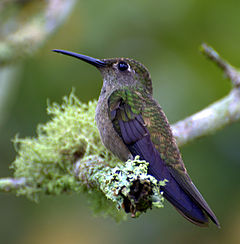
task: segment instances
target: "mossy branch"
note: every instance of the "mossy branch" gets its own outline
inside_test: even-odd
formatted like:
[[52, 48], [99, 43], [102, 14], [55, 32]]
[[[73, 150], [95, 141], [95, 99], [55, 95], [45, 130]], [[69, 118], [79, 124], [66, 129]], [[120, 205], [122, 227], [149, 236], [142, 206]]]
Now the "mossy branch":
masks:
[[[17, 156], [11, 167], [15, 173], [13, 178], [0, 179], [0, 191], [12, 191], [19, 195], [23, 195], [34, 200], [38, 200], [39, 196], [44, 194], [58, 195], [56, 194], [85, 192], [91, 200], [94, 210], [111, 216], [118, 220], [126, 217], [126, 213], [130, 212], [133, 217], [137, 217], [151, 207], [162, 207], [163, 199], [159, 186], [166, 182], [159, 182], [153, 177], [147, 174], [148, 163], [137, 158], [122, 163], [109, 152], [102, 145], [94, 120], [97, 101], [82, 104], [72, 92], [69, 97], [65, 97], [62, 105], [54, 104], [48, 106], [47, 112], [53, 118], [44, 125], [37, 126], [37, 138], [14, 139], [14, 144], [17, 152]], [[233, 82], [233, 88], [229, 95], [198, 113], [172, 126], [174, 134], [180, 146], [198, 137], [214, 132], [219, 128], [240, 119], [240, 100], [238, 80], [238, 71], [220, 57], [215, 50], [204, 44], [201, 51], [219, 65]]]

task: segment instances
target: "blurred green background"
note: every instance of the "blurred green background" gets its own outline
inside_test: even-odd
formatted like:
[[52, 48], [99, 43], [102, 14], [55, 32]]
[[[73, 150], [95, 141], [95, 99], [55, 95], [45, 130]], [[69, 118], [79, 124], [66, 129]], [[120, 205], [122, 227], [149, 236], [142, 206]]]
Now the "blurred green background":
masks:
[[[201, 109], [227, 94], [231, 87], [229, 81], [224, 78], [222, 72], [199, 53], [198, 48], [203, 41], [209, 43], [234, 65], [240, 66], [240, 27], [240, 1], [231, 0], [205, 1], [183, 0], [157, 1], [149, 0], [115, 1], [105, 0], [82, 1], [77, 2], [73, 12], [66, 21], [34, 56], [23, 61], [14, 86], [9, 95], [7, 108], [8, 112], [0, 129], [0, 177], [5, 177], [11, 174], [9, 167], [15, 156], [11, 140], [17, 133], [22, 137], [35, 135], [36, 124], [47, 121], [46, 108], [46, 100], [61, 102], [63, 96], [68, 95], [74, 86], [77, 96], [84, 102], [97, 98], [101, 88], [101, 74], [91, 66], [72, 58], [51, 52], [53, 48], [65, 49], [100, 58], [124, 56], [136, 59], [147, 66], [153, 79], [154, 95], [162, 106], [171, 124]], [[218, 217], [223, 228], [218, 229], [212, 224], [207, 228], [200, 228], [186, 221], [166, 202], [164, 209], [154, 209], [137, 219], [130, 219], [126, 222], [116, 223], [110, 218], [94, 217], [84, 196], [43, 197], [38, 205], [24, 198], [18, 198], [11, 194], [0, 193], [0, 243], [36, 244], [45, 243], [71, 244], [84, 243], [172, 243], [184, 244], [221, 243], [240, 243], [240, 152], [239, 148], [240, 124], [236, 123], [210, 136], [197, 140], [181, 149], [187, 169], [194, 182]]]

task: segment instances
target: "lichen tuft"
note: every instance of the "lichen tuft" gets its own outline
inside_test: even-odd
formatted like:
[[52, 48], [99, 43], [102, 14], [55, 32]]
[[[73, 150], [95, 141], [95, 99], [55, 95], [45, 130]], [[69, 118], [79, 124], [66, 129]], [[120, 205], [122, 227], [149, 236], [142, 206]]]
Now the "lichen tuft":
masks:
[[47, 112], [51, 117], [50, 121], [45, 124], [38, 126], [36, 138], [19, 138], [17, 135], [13, 141], [17, 152], [17, 156], [11, 167], [14, 171], [14, 177], [19, 178], [23, 177], [27, 179], [26, 186], [22, 187], [17, 190], [17, 195], [25, 195], [32, 199], [37, 200], [40, 193], [49, 194], [60, 194], [64, 192], [75, 192], [81, 190], [81, 185], [76, 179], [74, 173], [74, 164], [77, 159], [86, 157], [90, 155], [96, 155], [100, 156], [110, 164], [116, 163], [116, 160], [112, 154], [105, 149], [101, 142], [97, 128], [94, 119], [95, 115], [96, 101], [85, 104], [79, 101], [77, 97], [72, 92], [69, 97], [64, 97], [62, 106], [55, 103], [48, 105]]

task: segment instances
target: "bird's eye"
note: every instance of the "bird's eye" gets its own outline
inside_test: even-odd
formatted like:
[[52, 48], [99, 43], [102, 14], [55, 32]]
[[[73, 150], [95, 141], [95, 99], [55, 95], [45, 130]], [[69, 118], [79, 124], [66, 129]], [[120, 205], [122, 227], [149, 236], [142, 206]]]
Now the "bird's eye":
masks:
[[118, 64], [118, 68], [120, 71], [124, 71], [128, 69], [128, 64], [125, 62], [124, 61], [120, 61]]

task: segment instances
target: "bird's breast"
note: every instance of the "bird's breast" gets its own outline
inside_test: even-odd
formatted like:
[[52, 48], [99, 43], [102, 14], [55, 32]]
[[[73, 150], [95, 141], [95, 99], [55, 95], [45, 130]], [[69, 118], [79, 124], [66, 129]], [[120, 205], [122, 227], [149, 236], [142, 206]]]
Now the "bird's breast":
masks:
[[124, 144], [122, 139], [117, 133], [113, 127], [112, 121], [109, 119], [108, 110], [107, 97], [101, 97], [100, 95], [99, 100], [96, 109], [96, 113], [95, 118], [102, 142], [107, 149], [109, 150], [116, 156], [121, 160], [124, 161], [128, 160], [131, 156], [131, 154], [125, 144]]

